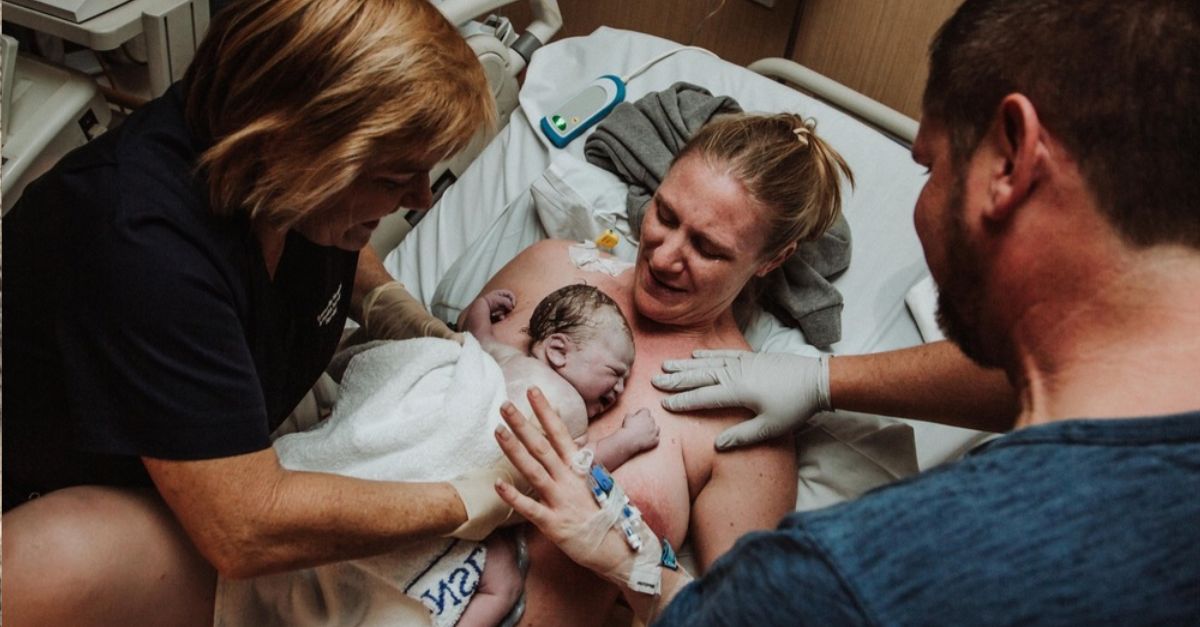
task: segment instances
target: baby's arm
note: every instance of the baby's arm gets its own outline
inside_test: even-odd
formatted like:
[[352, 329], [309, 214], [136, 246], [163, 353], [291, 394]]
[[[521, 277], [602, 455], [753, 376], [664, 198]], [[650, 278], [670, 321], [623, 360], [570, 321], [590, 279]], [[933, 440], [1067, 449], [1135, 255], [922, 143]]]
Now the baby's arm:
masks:
[[465, 331], [472, 333], [484, 348], [490, 352], [491, 347], [499, 343], [493, 332], [493, 323], [503, 320], [514, 308], [516, 304], [516, 298], [514, 293], [508, 290], [498, 289], [486, 293], [478, 297], [469, 305], [463, 322]]
[[628, 413], [619, 429], [613, 433], [599, 440], [594, 446], [595, 460], [610, 470], [614, 470], [633, 457], [642, 452], [656, 447], [659, 440], [659, 428], [648, 409], [642, 408], [634, 412]]

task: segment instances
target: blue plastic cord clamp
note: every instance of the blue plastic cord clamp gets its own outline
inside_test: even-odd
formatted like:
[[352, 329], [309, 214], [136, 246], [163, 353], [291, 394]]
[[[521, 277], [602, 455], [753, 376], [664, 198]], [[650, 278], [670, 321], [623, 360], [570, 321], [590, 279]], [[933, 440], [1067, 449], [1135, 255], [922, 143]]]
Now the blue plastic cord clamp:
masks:
[[662, 566], [671, 570], [678, 570], [679, 566], [677, 556], [667, 539], [664, 536], [661, 540], [662, 552], [660, 562]]
[[[639, 531], [642, 524], [642, 517], [639, 510], [623, 493], [618, 491], [622, 502], [612, 504], [613, 507], [620, 507], [620, 516], [614, 524], [619, 527], [628, 545], [635, 551], [640, 551], [643, 545]], [[594, 462], [588, 474], [589, 487], [595, 500], [604, 508], [611, 498], [615, 483], [610, 473], [600, 464]]]

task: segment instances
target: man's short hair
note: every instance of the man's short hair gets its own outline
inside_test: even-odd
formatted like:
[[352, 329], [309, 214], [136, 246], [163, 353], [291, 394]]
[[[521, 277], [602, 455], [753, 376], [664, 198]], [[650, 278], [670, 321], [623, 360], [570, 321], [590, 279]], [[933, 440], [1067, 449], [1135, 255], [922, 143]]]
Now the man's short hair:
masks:
[[1043, 125], [1077, 161], [1100, 209], [1130, 243], [1141, 246], [1174, 243], [1200, 248], [1200, 100], [1200, 1], [1188, 0], [968, 0], [941, 29], [931, 45], [930, 72], [923, 101], [926, 120], [942, 124], [949, 133], [954, 164], [961, 165], [973, 153], [1006, 94], [1021, 93], [1031, 100]]

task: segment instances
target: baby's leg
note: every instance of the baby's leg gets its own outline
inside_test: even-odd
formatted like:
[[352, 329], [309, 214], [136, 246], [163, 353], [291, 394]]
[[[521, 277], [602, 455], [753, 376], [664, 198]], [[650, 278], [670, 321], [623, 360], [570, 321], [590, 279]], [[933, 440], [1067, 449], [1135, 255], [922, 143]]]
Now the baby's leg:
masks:
[[509, 533], [493, 533], [484, 541], [487, 550], [486, 559], [479, 586], [456, 625], [463, 627], [493, 627], [501, 622], [517, 602], [523, 588], [523, 576], [518, 566], [518, 559], [513, 538]]
[[599, 627], [605, 624], [608, 616], [612, 612], [619, 595], [617, 588], [590, 571], [572, 561], [535, 530], [531, 530], [529, 540], [530, 570], [525, 587], [526, 610], [520, 626], [569, 625], [573, 627]]

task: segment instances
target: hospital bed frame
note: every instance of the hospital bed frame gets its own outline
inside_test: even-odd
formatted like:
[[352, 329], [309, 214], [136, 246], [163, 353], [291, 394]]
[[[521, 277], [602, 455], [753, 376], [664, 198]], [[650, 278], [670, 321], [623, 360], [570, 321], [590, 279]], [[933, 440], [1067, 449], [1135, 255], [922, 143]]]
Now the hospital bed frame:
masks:
[[[481, 22], [476, 19], [517, 0], [446, 0], [435, 4], [451, 23], [455, 24], [479, 60], [491, 89], [497, 115], [496, 126], [480, 129], [465, 149], [435, 166], [430, 173], [435, 203], [443, 190], [454, 182], [507, 122], [517, 103], [518, 84], [517, 77], [526, 67], [534, 52], [552, 39], [562, 25], [562, 17], [556, 0], [528, 0], [534, 19], [522, 34], [517, 35], [507, 19], [489, 16]], [[395, 248], [421, 217], [421, 212], [391, 214], [380, 222], [370, 241], [372, 247], [382, 255]]]
[[[797, 63], [785, 59], [771, 58], [754, 62], [747, 69], [765, 78], [776, 81], [835, 108], [867, 126], [883, 133], [882, 143], [885, 147], [890, 140], [903, 149], [910, 147], [916, 136], [917, 122], [908, 117]], [[892, 467], [882, 468], [876, 475], [889, 474], [891, 480], [912, 474], [918, 469], [924, 469], [943, 462], [956, 459], [986, 436], [955, 429], [951, 436], [942, 430], [951, 428], [912, 421], [903, 421], [912, 427], [913, 432], [907, 436], [910, 442], [916, 441], [915, 460], [904, 468]], [[437, 230], [447, 206], [435, 211], [428, 224], [423, 224], [418, 233], [397, 252], [410, 251], [424, 254], [406, 257], [408, 263], [398, 267], [415, 268], [429, 265], [417, 261], [426, 262], [437, 253], [451, 250], [456, 255], [463, 255], [456, 242], [451, 248], [443, 247]], [[857, 495], [852, 491], [837, 491], [844, 486], [822, 487], [819, 483], [822, 473], [838, 472], [844, 467], [834, 464], [825, 469], [818, 468], [814, 475], [805, 475], [802, 470], [798, 478], [808, 495], [803, 507], [798, 499], [797, 509], [809, 509], [830, 504], [832, 498], [843, 499]], [[468, 196], [468, 204], [505, 206], [511, 199], [511, 190], [498, 186], [491, 186], [481, 190], [468, 186], [453, 190], [447, 197], [447, 201], [456, 200], [455, 196]], [[879, 446], [865, 440], [840, 440], [843, 434], [826, 431], [798, 439], [803, 446], [823, 455], [845, 441], [848, 445], [841, 448], [854, 448], [862, 442], [870, 446]], [[413, 289], [416, 296], [430, 306], [432, 297], [436, 296], [434, 286], [426, 285], [420, 290], [421, 284], [426, 283], [422, 277], [402, 277], [390, 266], [390, 271]], [[473, 145], [466, 152], [469, 156], [457, 155], [453, 160], [461, 164], [461, 170], [450, 170], [455, 177], [466, 170], [466, 164], [474, 160], [483, 150], [488, 141], [499, 133], [499, 128], [489, 131], [479, 145]], [[912, 239], [907, 241], [909, 260], [913, 266], [912, 272], [897, 276], [901, 282], [916, 278], [918, 269], [926, 274], [923, 259], [919, 259], [915, 235], [909, 234]], [[466, 177], [472, 181], [492, 175], [507, 174], [503, 169], [488, 168], [486, 159], [480, 159], [481, 167], [468, 173]], [[905, 193], [914, 193], [921, 180], [910, 177], [916, 176], [917, 168], [907, 159], [901, 159], [908, 166], [899, 176], [906, 177], [910, 185]], [[529, 123], [541, 114], [522, 98], [523, 108], [512, 116], [514, 120], [525, 118], [523, 123]], [[455, 262], [450, 262], [452, 267], [447, 268], [442, 261], [432, 267], [441, 269], [436, 281], [438, 289], [446, 276], [453, 271]], [[482, 213], [476, 217], [472, 216], [469, 222], [489, 222], [495, 218], [499, 224], [502, 212], [494, 215]], [[866, 350], [885, 349], [895, 346], [894, 342], [884, 345], [870, 344], [866, 346], [855, 345], [847, 350]], [[572, 73], [578, 74], [570, 63], [570, 58], [563, 58], [561, 51], [559, 56], [554, 57], [556, 67], [567, 66]], [[496, 145], [483, 154], [489, 158], [501, 150], [507, 151], [511, 147], [507, 141]], [[328, 388], [324, 402], [331, 406], [336, 394], [336, 388]], [[506, 120], [513, 109], [498, 103], [502, 119]], [[895, 223], [897, 229], [903, 228], [902, 223], [911, 226], [911, 219], [902, 217], [901, 221]], [[909, 335], [904, 335], [900, 340], [907, 341], [912, 337], [919, 338], [915, 330]], [[392, 244], [378, 249], [382, 256], [392, 249]], [[480, 248], [480, 241], [467, 239], [469, 246]], [[871, 429], [877, 428], [867, 418], [864, 428]], [[903, 153], [894, 154], [889, 150], [890, 160], [901, 157]], [[486, 5], [498, 6], [505, 3], [491, 0]], [[503, 42], [507, 37], [498, 35], [495, 40]], [[906, 428], [892, 420], [892, 425], [901, 429]], [[686, 561], [688, 557], [686, 549], [680, 556]], [[462, 274], [482, 274], [472, 270]], [[424, 248], [423, 242], [430, 242], [430, 248]], [[453, 232], [447, 236], [452, 239], [458, 234]], [[893, 202], [889, 207], [900, 210]], [[524, 130], [512, 128], [513, 133]], [[906, 212], [912, 210], [910, 205], [905, 208]], [[509, 139], [515, 135], [510, 134], [503, 139]], [[826, 427], [818, 425], [816, 431]], [[525, 173], [524, 169], [518, 168], [518, 172]], [[519, 66], [522, 61], [512, 61]], [[869, 338], [878, 338], [874, 333]], [[461, 219], [462, 213], [455, 216]], [[762, 350], [775, 350], [770, 347]], [[900, 215], [893, 212], [893, 217]]]
[[918, 127], [917, 121], [792, 60], [774, 57], [761, 59], [750, 64], [748, 69], [762, 75], [782, 81], [810, 95], [833, 105], [855, 117], [874, 126], [910, 148], [914, 142]]
[[[857, 159], [856, 186], [845, 209], [860, 222], [855, 247], [863, 253], [838, 283], [857, 295], [852, 306], [848, 299], [843, 328], [857, 330], [831, 349], [835, 353], [873, 352], [909, 346], [933, 339], [922, 334], [921, 316], [905, 307], [906, 291], [929, 276], [911, 223], [911, 211], [924, 177], [907, 156], [918, 126], [914, 120], [792, 61], [766, 58], [749, 66], [745, 81], [721, 79], [726, 61], [705, 61], [703, 56], [686, 61], [664, 61], [664, 65], [679, 63], [681, 74], [670, 74], [651, 68], [642, 78], [668, 84], [673, 80], [686, 80], [739, 97], [738, 85], [745, 84], [744, 104], [754, 109], [779, 100], [763, 87], [767, 81], [804, 97], [811, 105], [794, 104], [820, 120], [824, 129], [842, 142], [847, 158]], [[640, 66], [648, 59], [660, 58], [678, 44], [650, 36], [628, 39], [617, 31], [601, 29], [589, 36], [556, 43], [556, 50], [530, 66], [520, 97], [521, 132], [509, 133], [482, 153], [466, 176], [472, 189], [452, 190], [426, 224], [384, 263], [435, 315], [453, 321], [481, 269], [464, 272], [458, 269], [459, 245], [481, 250], [491, 245], [511, 246], [529, 221], [519, 215], [493, 211], [528, 196], [527, 185], [558, 155], [584, 160], [581, 140], [560, 151], [541, 141], [548, 153], [525, 155], [537, 142], [523, 130], [587, 76]], [[907, 420], [914, 430], [918, 463], [922, 469], [953, 459], [971, 446], [971, 434], [940, 425]], [[802, 339], [775, 332], [769, 324], [753, 331], [761, 349], [810, 353]], [[611, 209], [624, 200], [607, 195], [586, 197]], [[591, 61], [573, 55], [593, 56], [584, 41], [604, 41]], [[892, 149], [863, 151], [872, 136]], [[517, 150], [517, 162], [496, 161], [498, 156]], [[471, 212], [464, 225], [457, 210], [464, 206]], [[489, 230], [498, 235], [485, 243], [480, 235]], [[879, 281], [885, 281], [888, 288], [877, 291]], [[499, 262], [506, 252], [490, 257]], [[840, 115], [825, 119], [832, 110]], [[846, 125], [855, 122], [861, 131]]]

